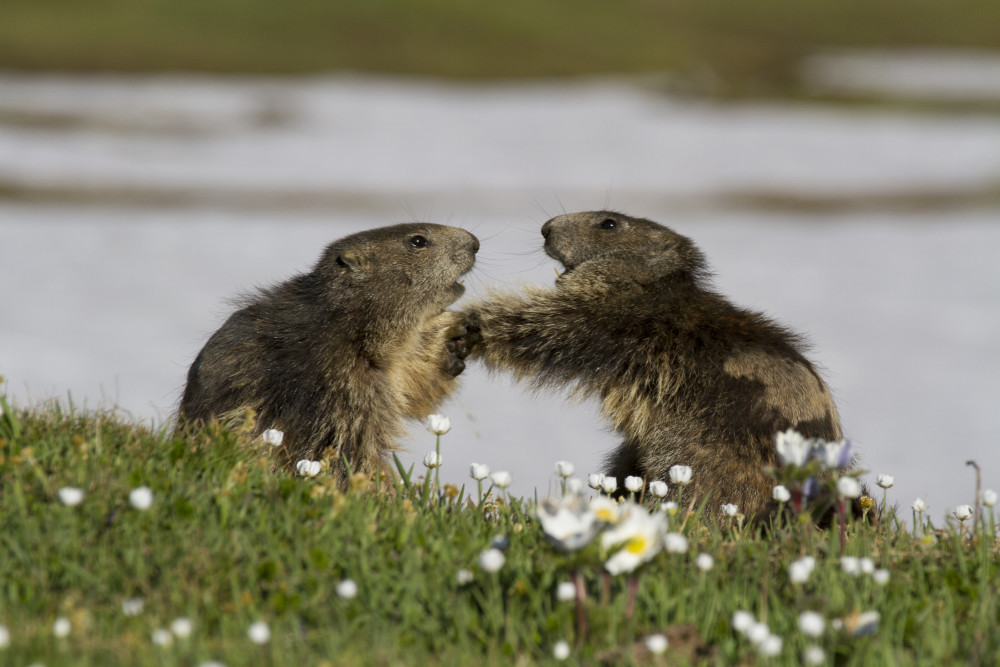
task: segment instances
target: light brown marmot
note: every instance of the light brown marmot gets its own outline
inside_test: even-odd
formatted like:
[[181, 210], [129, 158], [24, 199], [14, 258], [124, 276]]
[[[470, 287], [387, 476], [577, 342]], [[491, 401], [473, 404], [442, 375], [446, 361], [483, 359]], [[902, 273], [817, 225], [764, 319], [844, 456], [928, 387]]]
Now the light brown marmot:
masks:
[[458, 280], [473, 267], [479, 243], [476, 237], [463, 229], [428, 223], [410, 223], [363, 231], [329, 244], [311, 271], [241, 299], [241, 306], [208, 341], [191, 366], [179, 411], [181, 423], [237, 418], [251, 408], [256, 414], [256, 433], [273, 427], [284, 432], [283, 448], [290, 460], [332, 458], [339, 481], [346, 482], [345, 459], [354, 472], [374, 473], [403, 432], [404, 418], [426, 418], [456, 388], [456, 376], [465, 368], [465, 316], [445, 309], [465, 292]]
[[547, 221], [542, 228], [546, 253], [566, 266], [553, 288], [526, 287], [524, 294], [492, 293], [469, 309], [470, 329], [482, 338], [469, 354], [493, 370], [505, 370], [536, 388], [568, 386], [576, 397], [598, 397], [603, 413], [625, 440], [607, 459], [607, 473], [616, 477], [620, 490], [627, 475], [667, 481], [671, 465], [689, 465], [693, 470], [693, 480], [684, 492], [684, 501], [709, 499], [709, 512], [716, 513], [721, 503], [735, 503], [742, 514], [762, 516], [769, 512], [774, 481], [761, 468], [776, 463], [775, 434], [792, 427], [807, 437], [838, 441], [842, 436], [838, 412], [826, 384], [804, 355], [800, 337], [761, 314], [738, 307], [710, 288], [704, 256], [690, 239], [652, 221], [606, 211], [566, 214]]

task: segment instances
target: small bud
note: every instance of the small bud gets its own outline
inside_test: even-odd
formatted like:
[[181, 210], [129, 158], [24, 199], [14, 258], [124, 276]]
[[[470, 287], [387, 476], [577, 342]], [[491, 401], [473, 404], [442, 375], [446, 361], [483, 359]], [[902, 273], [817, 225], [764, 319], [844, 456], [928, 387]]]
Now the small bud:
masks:
[[283, 440], [283, 431], [272, 428], [265, 430], [262, 434], [262, 440], [266, 443], [274, 447], [277, 447], [281, 445]]
[[643, 481], [641, 477], [635, 476], [627, 476], [624, 481], [625, 488], [629, 491], [633, 493], [639, 492], [643, 487]]
[[564, 478], [568, 478], [572, 476], [575, 470], [574, 466], [571, 462], [563, 460], [555, 462], [555, 471], [558, 476]]
[[877, 476], [877, 485], [885, 489], [891, 488], [894, 484], [894, 476], [883, 473], [879, 473]]
[[776, 485], [772, 491], [772, 496], [774, 500], [780, 503], [788, 502], [791, 498], [791, 493], [784, 485]]
[[671, 482], [677, 485], [686, 485], [690, 483], [692, 476], [692, 470], [690, 466], [674, 465], [669, 470], [669, 475]]
[[428, 431], [437, 435], [445, 435], [451, 428], [450, 421], [446, 416], [438, 414], [432, 414], [427, 417], [428, 423]]

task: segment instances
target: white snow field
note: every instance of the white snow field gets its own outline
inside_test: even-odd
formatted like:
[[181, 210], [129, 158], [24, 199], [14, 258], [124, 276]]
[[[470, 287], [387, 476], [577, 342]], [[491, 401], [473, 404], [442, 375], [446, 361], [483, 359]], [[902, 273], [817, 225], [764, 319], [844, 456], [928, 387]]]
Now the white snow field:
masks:
[[[492, 284], [551, 283], [557, 264], [541, 253], [540, 223], [560, 212], [609, 207], [656, 220], [694, 238], [708, 255], [720, 291], [805, 333], [835, 393], [846, 429], [870, 474], [892, 473], [897, 481], [889, 497], [906, 509], [917, 496], [926, 498], [936, 519], [973, 498], [972, 458], [984, 468], [984, 486], [1000, 489], [1000, 210], [979, 208], [761, 212], [712, 206], [713, 196], [742, 192], [827, 197], [972, 190], [1000, 182], [1000, 119], [986, 115], [863, 113], [775, 105], [717, 106], [662, 97], [641, 84], [606, 81], [536, 85], [469, 86], [347, 78], [266, 81], [245, 79], [34, 77], [0, 75], [0, 186], [29, 199], [0, 198], [0, 373], [21, 405], [70, 394], [77, 405], [120, 408], [137, 419], [164, 422], [176, 406], [189, 362], [229, 312], [227, 297], [308, 269], [326, 243], [360, 229], [416, 219], [466, 226], [483, 241], [477, 268], [467, 283], [471, 299]], [[513, 493], [545, 495], [554, 486], [553, 461], [571, 459], [580, 475], [597, 470], [617, 439], [605, 430], [594, 404], [571, 405], [559, 394], [536, 396], [471, 366], [458, 396], [443, 410], [455, 426], [442, 442], [444, 480], [462, 484], [473, 461], [514, 473]], [[434, 438], [415, 423], [405, 460], [417, 465]], [[45, 192], [76, 199], [43, 202]]]

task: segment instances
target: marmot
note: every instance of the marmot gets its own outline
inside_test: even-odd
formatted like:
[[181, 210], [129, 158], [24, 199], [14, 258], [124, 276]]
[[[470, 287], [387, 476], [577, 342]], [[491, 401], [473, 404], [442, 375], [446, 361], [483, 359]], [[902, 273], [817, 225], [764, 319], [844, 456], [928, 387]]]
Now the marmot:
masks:
[[691, 466], [694, 476], [684, 495], [684, 501], [709, 499], [713, 513], [723, 503], [735, 503], [746, 517], [769, 514], [774, 480], [762, 471], [763, 465], [776, 463], [775, 435], [791, 427], [805, 436], [838, 441], [842, 436], [839, 414], [826, 384], [803, 354], [804, 343], [797, 335], [759, 313], [737, 307], [709, 286], [705, 257], [692, 240], [654, 222], [607, 211], [561, 214], [542, 226], [545, 252], [566, 267], [552, 288], [526, 288], [524, 294], [492, 293], [468, 310], [470, 331], [479, 340], [469, 354], [493, 370], [505, 370], [534, 387], [569, 386], [576, 397], [598, 397], [604, 415], [625, 441], [607, 457], [607, 473], [616, 477], [620, 490], [627, 475], [668, 481], [668, 470], [675, 464]]
[[256, 412], [256, 433], [273, 427], [284, 432], [283, 448], [291, 460], [331, 458], [340, 483], [346, 483], [345, 459], [354, 472], [374, 473], [403, 430], [404, 418], [426, 418], [454, 389], [466, 355], [465, 315], [445, 310], [465, 292], [459, 278], [472, 269], [480, 243], [474, 235], [462, 229], [431, 223], [411, 223], [379, 228], [354, 234], [329, 244], [311, 271], [241, 299], [241, 306], [207, 342], [190, 367], [178, 414], [181, 423], [237, 418], [249, 408]]

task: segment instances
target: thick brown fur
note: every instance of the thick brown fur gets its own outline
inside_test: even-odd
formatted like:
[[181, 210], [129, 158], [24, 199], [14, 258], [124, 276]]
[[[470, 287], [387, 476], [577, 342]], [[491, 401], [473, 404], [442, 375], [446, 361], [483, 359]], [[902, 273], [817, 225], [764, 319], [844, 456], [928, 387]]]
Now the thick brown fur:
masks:
[[599, 398], [603, 414], [625, 440], [607, 459], [607, 473], [615, 476], [621, 489], [626, 475], [667, 481], [671, 465], [691, 465], [693, 480], [684, 491], [684, 502], [708, 500], [711, 514], [723, 503], [736, 503], [743, 515], [762, 517], [771, 512], [773, 480], [761, 470], [776, 463], [775, 434], [791, 427], [808, 437], [837, 440], [843, 437], [838, 412], [825, 382], [803, 354], [804, 342], [795, 334], [761, 314], [735, 306], [709, 286], [704, 256], [690, 239], [652, 221], [606, 211], [561, 215], [542, 226], [546, 252], [566, 267], [553, 288], [526, 287], [523, 294], [493, 293], [469, 309], [470, 324], [482, 339], [470, 353], [491, 369], [507, 371], [535, 388], [570, 387], [574, 396]]
[[411, 223], [369, 230], [330, 243], [311, 271], [242, 299], [242, 305], [208, 341], [191, 366], [179, 411], [181, 423], [234, 419], [251, 410], [256, 414], [255, 433], [274, 427], [284, 432], [283, 449], [290, 459], [332, 459], [338, 480], [346, 484], [345, 459], [354, 472], [373, 473], [384, 461], [404, 429], [404, 418], [426, 418], [455, 388], [466, 352], [464, 315], [446, 310], [465, 290], [457, 280], [472, 268], [480, 242], [463, 229], [427, 223]]

